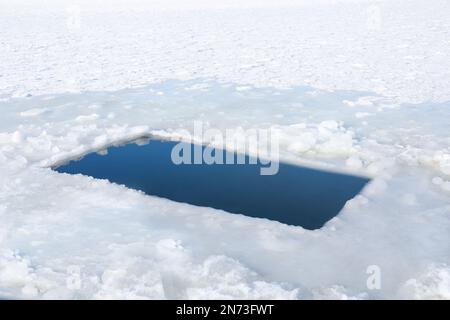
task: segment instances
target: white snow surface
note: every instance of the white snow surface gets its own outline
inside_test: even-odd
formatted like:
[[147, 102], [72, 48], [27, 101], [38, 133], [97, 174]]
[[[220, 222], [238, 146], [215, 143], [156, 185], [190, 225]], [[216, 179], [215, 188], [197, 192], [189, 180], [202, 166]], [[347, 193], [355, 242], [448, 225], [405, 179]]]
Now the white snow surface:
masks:
[[[450, 3], [437, 0], [349, 1], [265, 1], [263, 6], [252, 2], [221, 1], [216, 7], [200, 0], [178, 6], [178, 1], [116, 2], [106, 7], [97, 1], [10, 3], [0, 1], [0, 249], [0, 298], [202, 298], [375, 299], [379, 298], [450, 299]], [[80, 175], [59, 174], [48, 168], [56, 163], [145, 135], [180, 140], [186, 130], [192, 133], [194, 120], [201, 120], [213, 129], [269, 128], [279, 136], [281, 157], [287, 161], [365, 175], [374, 178], [361, 194], [348, 201], [341, 213], [319, 230], [310, 231], [272, 221], [183, 204], [151, 196], [109, 182]], [[366, 268], [374, 265], [381, 269], [381, 289], [368, 289]]]

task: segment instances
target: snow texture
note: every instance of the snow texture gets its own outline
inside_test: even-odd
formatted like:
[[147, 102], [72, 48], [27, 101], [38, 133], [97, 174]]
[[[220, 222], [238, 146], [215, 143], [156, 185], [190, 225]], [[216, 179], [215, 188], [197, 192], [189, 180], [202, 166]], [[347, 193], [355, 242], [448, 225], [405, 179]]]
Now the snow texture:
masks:
[[[222, 1], [218, 8], [199, 0], [180, 6], [173, 0], [169, 4], [116, 1], [107, 9], [94, 2], [11, 4], [0, 1], [0, 41], [0, 298], [200, 298], [375, 299], [379, 298], [450, 299], [450, 30], [450, 4], [446, 1], [298, 1], [265, 1], [263, 5]], [[201, 120], [211, 128], [226, 129], [270, 128], [279, 138], [281, 156], [285, 161], [373, 177], [367, 188], [347, 203], [341, 213], [319, 230], [310, 231], [272, 221], [178, 203], [85, 176], [60, 174], [48, 168], [65, 160], [143, 136], [177, 140], [192, 132], [194, 120]], [[367, 286], [368, 266], [378, 266], [381, 272], [381, 288], [372, 290]]]

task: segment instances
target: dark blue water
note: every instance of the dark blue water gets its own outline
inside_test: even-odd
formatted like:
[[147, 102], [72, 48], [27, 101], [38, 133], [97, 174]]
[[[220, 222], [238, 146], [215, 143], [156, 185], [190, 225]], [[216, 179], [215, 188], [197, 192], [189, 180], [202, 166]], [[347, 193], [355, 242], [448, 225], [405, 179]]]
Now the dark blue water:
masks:
[[233, 213], [238, 213], [253, 217], [267, 218], [291, 225], [301, 226], [308, 229], [316, 229], [338, 214], [347, 200], [355, 196], [367, 183], [369, 179], [321, 171], [288, 164], [280, 163], [278, 173], [274, 175], [260, 175], [261, 164], [251, 165], [247, 156], [245, 164], [211, 165], [204, 164], [190, 165], [185, 164], [175, 165], [171, 160], [171, 152], [175, 142], [152, 141], [143, 147], [133, 144], [110, 148], [107, 155], [90, 154], [78, 161], [74, 161], [54, 169], [61, 173], [82, 174], [111, 181], [153, 195], [200, 206], [217, 208]]

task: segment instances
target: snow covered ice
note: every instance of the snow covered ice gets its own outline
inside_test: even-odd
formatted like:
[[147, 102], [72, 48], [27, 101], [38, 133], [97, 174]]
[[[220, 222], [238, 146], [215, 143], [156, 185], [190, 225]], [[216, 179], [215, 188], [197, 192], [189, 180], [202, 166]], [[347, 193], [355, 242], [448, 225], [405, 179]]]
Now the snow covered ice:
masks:
[[[11, 298], [253, 298], [322, 299], [433, 298], [450, 299], [450, 39], [450, 2], [437, 0], [270, 1], [221, 1], [217, 6], [201, 1], [115, 1], [107, 9], [95, 1], [53, 2], [11, 3], [1, 0], [0, 9], [0, 45], [0, 297]], [[145, 135], [174, 140], [183, 139], [183, 131], [192, 132], [194, 120], [201, 120], [212, 128], [270, 128], [280, 139], [280, 155], [284, 161], [371, 177], [372, 181], [320, 230], [311, 231], [278, 223], [170, 201], [86, 176], [60, 174], [50, 169], [51, 165]], [[371, 290], [367, 285], [369, 266], [378, 266], [381, 273], [381, 288]]]

